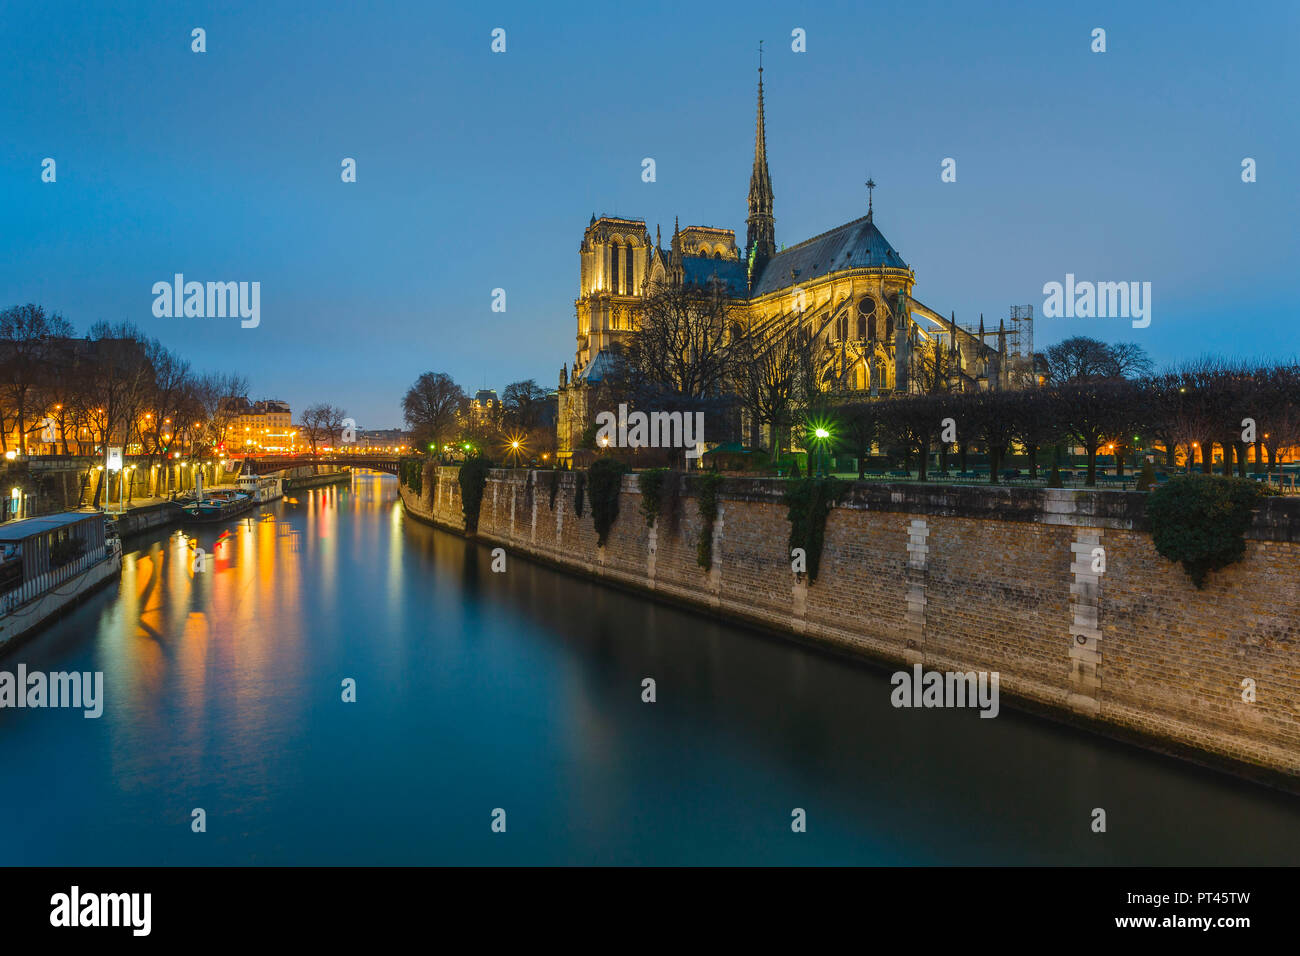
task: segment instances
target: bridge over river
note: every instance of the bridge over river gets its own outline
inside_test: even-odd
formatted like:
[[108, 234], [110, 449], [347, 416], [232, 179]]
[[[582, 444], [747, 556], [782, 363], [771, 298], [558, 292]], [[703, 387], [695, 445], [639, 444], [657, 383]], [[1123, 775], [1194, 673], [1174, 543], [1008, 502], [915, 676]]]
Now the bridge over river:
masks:
[[392, 475], [397, 475], [400, 456], [379, 454], [347, 454], [338, 455], [269, 456], [256, 458], [249, 457], [244, 460], [246, 468], [257, 474], [265, 474], [317, 465], [334, 465], [377, 471]]

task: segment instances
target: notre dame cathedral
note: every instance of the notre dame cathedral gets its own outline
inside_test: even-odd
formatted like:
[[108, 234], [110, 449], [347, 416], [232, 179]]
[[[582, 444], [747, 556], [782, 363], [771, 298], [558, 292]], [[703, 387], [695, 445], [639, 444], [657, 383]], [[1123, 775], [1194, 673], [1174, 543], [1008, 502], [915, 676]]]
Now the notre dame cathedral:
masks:
[[1031, 308], [1013, 308], [1011, 331], [1000, 321], [998, 330], [986, 333], [982, 316], [976, 333], [922, 304], [913, 294], [915, 274], [876, 226], [871, 203], [870, 179], [867, 214], [788, 248], [777, 249], [773, 189], [767, 162], [762, 70], [760, 63], [754, 160], [749, 186], [746, 243], [742, 254], [734, 230], [702, 226], [675, 227], [668, 250], [662, 249], [658, 227], [653, 242], [644, 220], [592, 216], [580, 246], [580, 292], [576, 301], [577, 345], [573, 367], [560, 372], [557, 448], [561, 460], [570, 458], [583, 431], [597, 410], [590, 407], [595, 388], [612, 369], [625, 338], [636, 328], [644, 299], [658, 283], [721, 284], [731, 303], [762, 336], [806, 335], [816, 348], [823, 388], [877, 397], [920, 389], [914, 373], [919, 355], [941, 355], [945, 389], [958, 390], [1010, 388], [1033, 382]]

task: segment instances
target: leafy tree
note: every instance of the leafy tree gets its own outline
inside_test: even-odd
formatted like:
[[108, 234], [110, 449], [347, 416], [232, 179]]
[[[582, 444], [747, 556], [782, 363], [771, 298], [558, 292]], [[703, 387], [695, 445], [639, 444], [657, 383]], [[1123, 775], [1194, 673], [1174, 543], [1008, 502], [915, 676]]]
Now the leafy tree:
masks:
[[1181, 563], [1198, 589], [1202, 588], [1208, 574], [1240, 560], [1245, 552], [1244, 532], [1249, 528], [1260, 493], [1260, 488], [1248, 480], [1200, 475], [1176, 476], [1152, 493], [1147, 500], [1146, 512], [1152, 528], [1153, 544], [1162, 556]]

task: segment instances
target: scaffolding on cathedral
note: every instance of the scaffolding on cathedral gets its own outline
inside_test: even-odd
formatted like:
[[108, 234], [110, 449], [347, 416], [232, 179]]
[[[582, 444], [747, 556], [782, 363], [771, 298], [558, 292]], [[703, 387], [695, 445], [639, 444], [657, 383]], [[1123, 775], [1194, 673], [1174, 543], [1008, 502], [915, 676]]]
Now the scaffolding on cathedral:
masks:
[[1033, 357], [1033, 307], [1031, 303], [1026, 305], [1014, 305], [1010, 307], [1010, 316], [1011, 330], [1008, 335], [1008, 350], [1010, 354], [1028, 357]]

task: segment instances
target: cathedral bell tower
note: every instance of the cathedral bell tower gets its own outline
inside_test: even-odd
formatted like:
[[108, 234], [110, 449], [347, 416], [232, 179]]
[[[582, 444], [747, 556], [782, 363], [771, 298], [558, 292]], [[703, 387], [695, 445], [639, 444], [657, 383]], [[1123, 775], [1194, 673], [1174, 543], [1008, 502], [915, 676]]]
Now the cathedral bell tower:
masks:
[[751, 286], [761, 273], [763, 267], [776, 253], [773, 207], [774, 201], [766, 154], [765, 127], [762, 75], [762, 53], [760, 45], [758, 96], [754, 161], [748, 196], [746, 251], [749, 262], [749, 278]]

